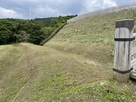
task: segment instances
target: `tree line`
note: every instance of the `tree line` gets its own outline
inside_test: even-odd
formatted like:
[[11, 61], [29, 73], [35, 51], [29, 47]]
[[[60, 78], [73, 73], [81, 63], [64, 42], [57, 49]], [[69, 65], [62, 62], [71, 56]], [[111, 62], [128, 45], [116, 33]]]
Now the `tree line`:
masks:
[[33, 43], [39, 45], [41, 42], [49, 37], [53, 31], [63, 24], [66, 23], [67, 20], [71, 18], [76, 16], [77, 15], [73, 15], [69, 16], [62, 16], [56, 17], [42, 18], [38, 18], [30, 20], [18, 19], [9, 18], [5, 19], [0, 19], [0, 43], [1, 45], [6, 44], [16, 43], [25, 42]]

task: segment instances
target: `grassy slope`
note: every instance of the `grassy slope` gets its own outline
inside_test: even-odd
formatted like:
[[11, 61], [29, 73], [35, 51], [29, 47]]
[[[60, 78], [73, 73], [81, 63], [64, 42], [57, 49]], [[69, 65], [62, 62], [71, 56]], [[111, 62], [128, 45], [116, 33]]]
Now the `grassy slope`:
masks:
[[[0, 71], [1, 69], [0, 78], [0, 89], [1, 91], [0, 96], [0, 100], [3, 102], [18, 102], [23, 101], [21, 102], [37, 101], [41, 102], [42, 101], [47, 101], [60, 100], [62, 97], [62, 100], [69, 100], [69, 98], [72, 98], [72, 100], [75, 100], [76, 96], [72, 96], [73, 94], [77, 95], [78, 98], [80, 95], [77, 91], [83, 90], [90, 87], [94, 87], [98, 83], [100, 83], [102, 79], [109, 79], [105, 77], [106, 73], [109, 72], [110, 74], [110, 70], [102, 71], [103, 75], [98, 75], [102, 72], [101, 66], [108, 68], [108, 66], [103, 65], [100, 63], [92, 61], [90, 61], [80, 56], [74, 54], [62, 52], [59, 51], [48, 47], [41, 47], [29, 44], [23, 43], [15, 45], [0, 46], [1, 57]], [[86, 99], [87, 96], [84, 96], [83, 99]], [[92, 66], [91, 68], [89, 67]], [[82, 97], [82, 92], [81, 95]]]
[[136, 87], [134, 83], [119, 83], [114, 80], [112, 76], [113, 56], [113, 52], [114, 44], [113, 46], [114, 27], [115, 21], [124, 18], [135, 18], [132, 11], [124, 11], [120, 13], [111, 14], [104, 16], [88, 18], [77, 22], [66, 25], [58, 34], [43, 47], [25, 43], [9, 45], [1, 46], [0, 47], [0, 98], [1, 102], [49, 102], [53, 101], [58, 102], [62, 101], [63, 102], [97, 102], [109, 102], [111, 101], [134, 102], [136, 101]]
[[[99, 59], [99, 61], [103, 59], [103, 57], [106, 62], [108, 61], [112, 62], [111, 56], [112, 52], [114, 49], [114, 40], [113, 42], [114, 37], [115, 23], [117, 20], [126, 19], [136, 19], [136, 10], [134, 11], [130, 11], [126, 10], [128, 11], [123, 11], [118, 13], [108, 14], [103, 16], [99, 16], [87, 18], [74, 23], [71, 23], [65, 26], [53, 39], [46, 44], [46, 46], [51, 46], [58, 49], [64, 50], [69, 52], [82, 53], [82, 55], [88, 56], [90, 58], [92, 54], [94, 56], [95, 53], [95, 59]], [[105, 57], [103, 56], [104, 54], [105, 56]]]

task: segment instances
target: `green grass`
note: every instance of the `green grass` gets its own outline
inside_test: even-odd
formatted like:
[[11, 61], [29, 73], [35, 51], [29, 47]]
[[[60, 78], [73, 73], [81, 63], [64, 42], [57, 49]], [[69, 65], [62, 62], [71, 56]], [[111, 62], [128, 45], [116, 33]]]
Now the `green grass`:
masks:
[[22, 44], [12, 45], [0, 46], [1, 51], [0, 60], [1, 58], [0, 75], [0, 91], [1, 89], [0, 98], [1, 102], [35, 102], [70, 102], [68, 101], [75, 102], [88, 102], [92, 101], [101, 102], [109, 102], [112, 100], [117, 101], [127, 102], [131, 102], [131, 100], [136, 100], [135, 93], [135, 88], [136, 90], [135, 84], [131, 83], [131, 81], [128, 83], [119, 83], [113, 79], [112, 70], [112, 63], [108, 62], [104, 63], [98, 59], [97, 60], [89, 59], [81, 55], [66, 52], [62, 51], [49, 47], [43, 47], [25, 43], [20, 43]]
[[[115, 13], [99, 16], [96, 16], [80, 20], [77, 22], [71, 23], [66, 25], [53, 39], [46, 44], [44, 45], [54, 46], [52, 47], [58, 48], [55, 46], [61, 47], [65, 49], [70, 49], [69, 47], [70, 44], [74, 45], [81, 44], [78, 46], [80, 46], [83, 44], [84, 47], [84, 44], [89, 44], [91, 47], [91, 44], [98, 44], [96, 45], [102, 44], [104, 46], [109, 47], [110, 50], [114, 50], [111, 48], [113, 48], [114, 40], [113, 42], [114, 37], [115, 27], [115, 22], [122, 19], [136, 19], [136, 14], [135, 16], [136, 10], [125, 10], [117, 13]], [[96, 47], [99, 49], [97, 46]], [[90, 52], [90, 49], [89, 50]]]
[[114, 35], [114, 31], [115, 21], [122, 19], [129, 18], [135, 19], [134, 11], [123, 11], [118, 13], [110, 14], [102, 16], [93, 17], [81, 20], [77, 22], [68, 24], [56, 35], [48, 42], [43, 46], [39, 46], [31, 44], [24, 43], [9, 45], [0, 46], [0, 102], [136, 102], [136, 90], [135, 81], [131, 81], [124, 83], [120, 83], [113, 78], [113, 73], [112, 69], [113, 65], [113, 61], [114, 41], [113, 42]]

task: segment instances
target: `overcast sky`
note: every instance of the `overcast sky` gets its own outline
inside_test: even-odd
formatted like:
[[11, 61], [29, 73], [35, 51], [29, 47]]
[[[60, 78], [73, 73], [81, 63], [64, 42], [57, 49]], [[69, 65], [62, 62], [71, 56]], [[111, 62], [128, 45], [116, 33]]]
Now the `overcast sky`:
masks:
[[36, 18], [43, 18], [47, 17], [62, 16], [67, 15], [80, 14], [84, 13], [89, 12], [100, 9], [111, 7], [128, 3], [136, 2], [136, 0], [1, 0], [0, 3], [0, 18], [21, 18], [25, 19]]

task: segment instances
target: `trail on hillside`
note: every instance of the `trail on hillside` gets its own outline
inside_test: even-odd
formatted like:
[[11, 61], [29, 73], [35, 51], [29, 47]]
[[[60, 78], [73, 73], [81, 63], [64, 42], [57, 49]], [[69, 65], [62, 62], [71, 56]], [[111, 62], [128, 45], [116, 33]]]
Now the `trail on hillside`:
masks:
[[[34, 95], [36, 98], [36, 93], [33, 93], [33, 91], [36, 91], [35, 86], [36, 85], [43, 82], [44, 81], [51, 80], [56, 76], [62, 76], [69, 80], [69, 84], [72, 85], [79, 85], [85, 83], [93, 82], [104, 79], [107, 79], [106, 71], [100, 72], [102, 71], [101, 66], [105, 66], [98, 62], [93, 61], [86, 58], [81, 55], [60, 51], [50, 47], [43, 47], [25, 43], [24, 43], [19, 44], [14, 46], [10, 45], [11, 46], [6, 46], [5, 50], [6, 50], [8, 54], [6, 54], [6, 56], [3, 55], [4, 53], [0, 55], [1, 59], [0, 58], [1, 62], [8, 62], [3, 65], [1, 69], [3, 73], [1, 76], [0, 87], [1, 92], [0, 99], [2, 102], [7, 101], [18, 102], [31, 101], [31, 97]], [[40, 97], [47, 97], [44, 95]], [[100, 73], [102, 74], [103, 72], [103, 75], [99, 75]], [[40, 92], [43, 93], [45, 92]]]
[[112, 102], [110, 101], [119, 102], [136, 102], [136, 87], [135, 83], [130, 82], [126, 83], [120, 83], [115, 80], [114, 81], [112, 68], [113, 68], [114, 39], [115, 23], [117, 20], [126, 19], [136, 19], [134, 13], [136, 10], [125, 10], [120, 12], [104, 15], [91, 17], [77, 21], [79, 22], [70, 23], [65, 26], [48, 42], [43, 46], [39, 46], [27, 43], [24, 43], [0, 46], [0, 101], [3, 102], [70, 102], [78, 102], [82, 101], [87, 102]]

